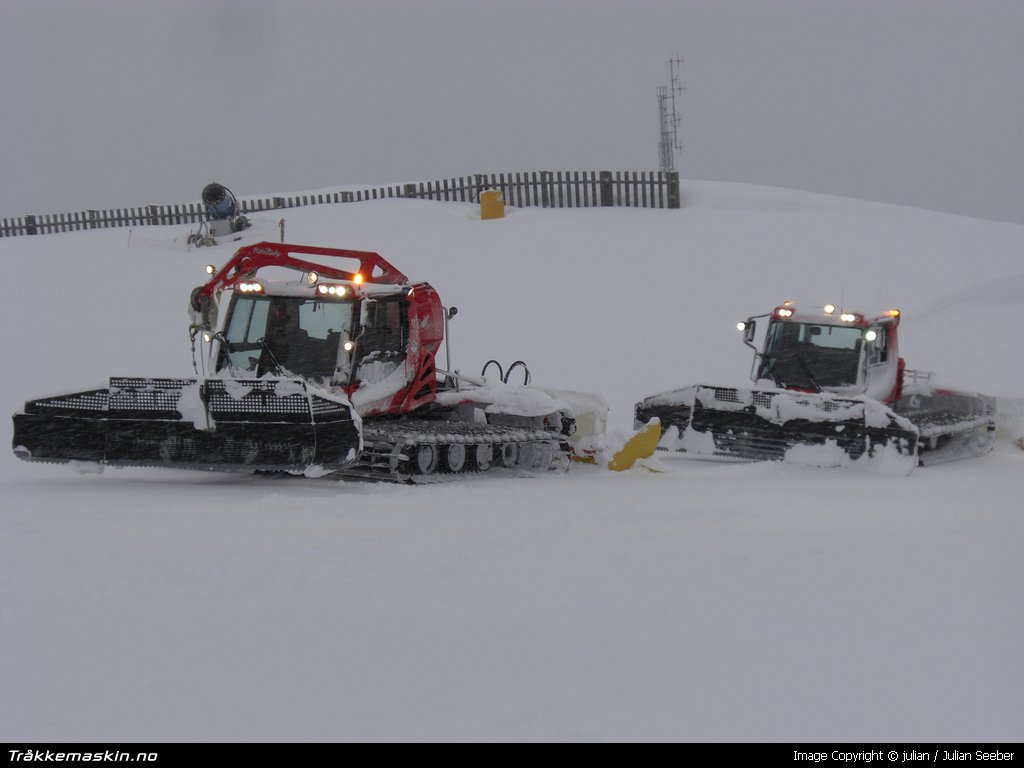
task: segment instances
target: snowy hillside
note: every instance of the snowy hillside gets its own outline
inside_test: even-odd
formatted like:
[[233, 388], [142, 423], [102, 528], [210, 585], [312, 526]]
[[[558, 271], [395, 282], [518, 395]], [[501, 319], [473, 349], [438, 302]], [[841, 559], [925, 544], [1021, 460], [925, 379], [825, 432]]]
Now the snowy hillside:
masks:
[[[669, 460], [663, 474], [576, 466], [565, 476], [536, 479], [491, 478], [422, 488], [133, 469], [90, 475], [0, 458], [0, 740], [337, 740], [354, 739], [621, 740], [1019, 740], [1024, 737], [1024, 668], [1020, 663], [1024, 453], [1003, 440], [991, 456], [893, 477], [781, 465], [727, 465]], [[474, 206], [403, 199], [285, 211], [289, 242], [378, 251], [413, 279], [427, 279], [459, 313], [451, 325], [453, 367], [476, 374], [487, 359], [526, 360], [537, 384], [603, 393], [611, 406], [611, 429], [625, 436], [638, 398], [693, 383], [744, 384], [752, 362], [734, 323], [790, 299], [871, 311], [900, 308], [902, 352], [910, 367], [935, 371], [941, 382], [1008, 398], [1024, 398], [1024, 346], [1018, 328], [1024, 297], [1024, 227], [878, 204], [740, 184], [684, 182], [684, 210], [510, 210], [504, 220], [480, 221]], [[11, 282], [1, 310], [7, 375], [0, 390], [8, 415], [33, 397], [103, 385], [110, 375], [191, 375], [185, 304], [207, 261], [222, 264], [235, 249], [163, 249], [183, 228], [150, 228], [131, 240], [124, 229], [0, 240], [0, 252]], [[274, 232], [278, 216], [255, 217]]]

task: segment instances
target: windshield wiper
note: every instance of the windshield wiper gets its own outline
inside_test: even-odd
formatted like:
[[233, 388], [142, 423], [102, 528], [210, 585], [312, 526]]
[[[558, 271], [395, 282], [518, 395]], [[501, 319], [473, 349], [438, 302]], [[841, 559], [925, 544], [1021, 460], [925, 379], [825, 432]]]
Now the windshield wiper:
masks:
[[794, 350], [792, 349], [785, 352], [777, 353], [767, 357], [771, 360], [762, 368], [762, 374], [767, 374], [771, 376], [775, 383], [780, 388], [786, 388], [786, 384], [781, 381], [775, 369], [776, 363], [787, 360], [794, 359], [798, 362], [807, 376], [811, 385], [817, 392], [821, 392], [822, 388], [804, 355], [802, 350], [798, 349]]
[[[283, 375], [283, 367], [277, 359], [268, 342], [266, 337], [260, 337], [257, 341], [262, 350], [256, 373], [257, 379], [261, 374], [260, 370], [264, 368], [264, 372], [271, 371], [278, 376]], [[273, 366], [267, 367], [263, 366], [263, 358], [265, 354]]]
[[797, 358], [800, 363], [807, 374], [811, 384], [817, 392], [821, 392], [822, 388], [804, 355], [802, 351], [797, 351]]

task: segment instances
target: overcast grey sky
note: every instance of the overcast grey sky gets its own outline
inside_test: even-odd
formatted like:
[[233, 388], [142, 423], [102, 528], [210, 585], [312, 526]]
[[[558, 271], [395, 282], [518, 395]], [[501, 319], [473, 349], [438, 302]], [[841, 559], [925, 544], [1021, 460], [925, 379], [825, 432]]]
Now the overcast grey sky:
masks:
[[658, 166], [656, 86], [669, 84], [668, 58], [683, 55], [682, 178], [742, 181], [838, 194], [1024, 223], [1024, 0], [333, 0], [1, 0], [0, 5], [0, 216], [193, 201], [207, 182], [217, 180], [242, 195], [518, 170], [654, 170]]

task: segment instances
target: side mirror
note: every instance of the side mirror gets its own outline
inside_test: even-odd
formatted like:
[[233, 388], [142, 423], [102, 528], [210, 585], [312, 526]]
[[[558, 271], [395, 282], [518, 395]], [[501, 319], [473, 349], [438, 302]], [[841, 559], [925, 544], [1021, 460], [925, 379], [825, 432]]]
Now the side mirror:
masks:
[[376, 327], [376, 310], [377, 300], [370, 298], [364, 298], [360, 306], [360, 335], [364, 334], [368, 329], [372, 329]]
[[458, 312], [458, 308], [454, 306], [447, 310], [447, 315], [446, 319], [451, 320], [455, 316], [456, 316]]
[[750, 345], [752, 344], [755, 336], [756, 328], [756, 321], [752, 319], [748, 319], [746, 322], [738, 323], [738, 326], [743, 333], [743, 340], [745, 344]]

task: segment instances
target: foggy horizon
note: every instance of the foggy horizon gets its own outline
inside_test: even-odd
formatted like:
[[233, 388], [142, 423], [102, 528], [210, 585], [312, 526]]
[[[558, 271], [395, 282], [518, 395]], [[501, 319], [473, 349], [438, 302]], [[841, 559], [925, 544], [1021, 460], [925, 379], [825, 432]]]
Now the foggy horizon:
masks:
[[1002, 0], [864, 0], [701, 1], [523, 0], [516, 2], [377, 0], [271, 2], [230, 0], [134, 3], [123, 0], [8, 0], [0, 8], [0, 159], [4, 167], [0, 217], [195, 201], [208, 181], [223, 183], [240, 196], [271, 195], [345, 185], [373, 186], [482, 173], [545, 170], [657, 170], [659, 129], [656, 90], [670, 81], [668, 59], [682, 56], [680, 109], [683, 150], [675, 159], [685, 192], [686, 179], [755, 183], [1024, 223], [1024, 91], [1017, 82], [1024, 67], [1024, 4]]

